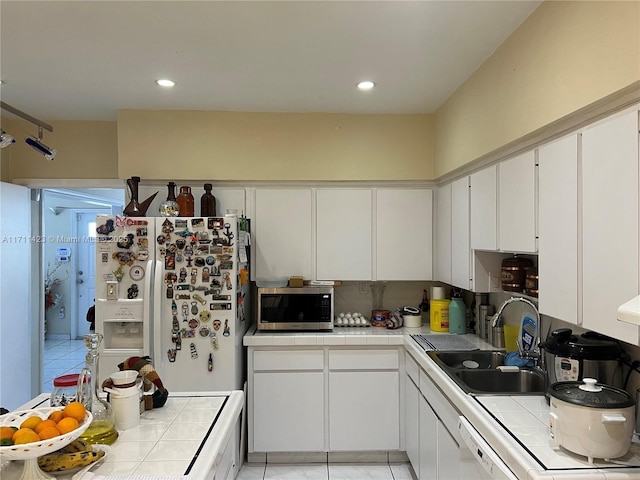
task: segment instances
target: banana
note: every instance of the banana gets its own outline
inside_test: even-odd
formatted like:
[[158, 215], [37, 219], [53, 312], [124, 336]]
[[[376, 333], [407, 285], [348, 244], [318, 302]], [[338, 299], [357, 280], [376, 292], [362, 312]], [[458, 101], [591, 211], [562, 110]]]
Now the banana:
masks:
[[92, 445], [79, 438], [69, 444], [53, 453], [71, 453], [87, 451], [92, 451]]
[[88, 465], [100, 459], [106, 453], [103, 451], [81, 451], [83, 452], [63, 453], [52, 453], [38, 458], [38, 466], [45, 472], [61, 472]]

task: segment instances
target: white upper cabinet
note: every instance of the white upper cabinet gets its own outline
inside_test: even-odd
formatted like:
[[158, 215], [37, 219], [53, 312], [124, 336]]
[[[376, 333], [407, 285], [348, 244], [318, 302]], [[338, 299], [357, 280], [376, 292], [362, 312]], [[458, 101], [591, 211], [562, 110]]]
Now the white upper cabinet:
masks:
[[498, 167], [499, 187], [498, 201], [499, 209], [498, 215], [499, 221], [499, 237], [498, 246], [501, 251], [533, 253], [537, 252], [536, 231], [536, 166], [535, 151], [532, 150], [511, 158], [500, 163]]
[[316, 268], [318, 280], [372, 280], [372, 189], [334, 189], [318, 189], [316, 193]]
[[312, 189], [255, 189], [255, 214], [252, 221], [254, 236], [254, 263], [255, 279], [266, 279], [270, 280], [301, 276], [305, 278], [313, 278], [312, 263]]
[[450, 284], [452, 283], [452, 188], [451, 183], [438, 188], [436, 192], [435, 222], [436, 228], [434, 256], [435, 278], [436, 280]]
[[538, 262], [539, 282], [539, 305], [540, 313], [572, 323], [576, 324], [579, 318], [578, 307], [579, 262], [578, 241], [579, 236], [578, 225], [578, 149], [580, 135], [574, 134], [539, 148], [538, 154], [539, 170], [539, 258]]
[[497, 242], [497, 169], [494, 164], [470, 175], [470, 245], [471, 249], [487, 250], [494, 251], [498, 249]]
[[433, 236], [432, 229], [432, 214], [433, 206], [432, 189], [376, 189], [376, 280], [432, 280], [432, 261]]
[[464, 177], [451, 183], [451, 284], [457, 287], [469, 290], [471, 285], [470, 276], [470, 254], [469, 231], [469, 177]]
[[638, 111], [634, 110], [608, 119], [590, 128], [584, 130], [582, 142], [582, 213], [583, 327], [609, 335], [629, 343], [639, 344], [639, 326], [617, 321], [617, 307], [639, 294], [639, 163], [638, 152], [639, 144]]

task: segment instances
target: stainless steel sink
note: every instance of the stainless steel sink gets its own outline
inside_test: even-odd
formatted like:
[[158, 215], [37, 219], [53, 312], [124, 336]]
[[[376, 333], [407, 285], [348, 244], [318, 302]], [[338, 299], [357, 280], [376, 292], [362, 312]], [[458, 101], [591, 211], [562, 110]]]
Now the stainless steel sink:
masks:
[[458, 384], [464, 384], [463, 388], [469, 393], [517, 394], [518, 393], [544, 393], [545, 389], [544, 381], [544, 377], [540, 372], [531, 370], [508, 371], [492, 370], [459, 370], [454, 373], [455, 377], [459, 380]]
[[504, 394], [508, 395], [523, 394], [544, 394], [545, 390], [544, 376], [541, 371], [535, 370], [502, 371], [496, 368], [504, 364], [505, 352], [501, 351], [432, 351], [427, 353], [442, 369], [466, 393], [479, 394]]
[[433, 352], [435, 358], [447, 366], [454, 368], [467, 368], [494, 369], [499, 366], [504, 365], [504, 361], [505, 353], [501, 351], [485, 351], [475, 350], [477, 351]]

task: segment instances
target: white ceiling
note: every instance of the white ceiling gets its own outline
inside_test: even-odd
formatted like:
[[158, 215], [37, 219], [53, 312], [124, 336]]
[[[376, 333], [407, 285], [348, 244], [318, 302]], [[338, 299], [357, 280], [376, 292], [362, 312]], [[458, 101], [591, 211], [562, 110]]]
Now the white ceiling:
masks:
[[[4, 81], [0, 93], [3, 101], [41, 120], [115, 120], [117, 109], [162, 109], [293, 112], [398, 113], [432, 113], [496, 50], [541, 2], [537, 1], [223, 1], [0, 1], [0, 78]], [[354, 85], [362, 79], [373, 79], [378, 85], [370, 92], [359, 92]], [[173, 89], [163, 89], [153, 84], [157, 78], [171, 78], [178, 83]]]

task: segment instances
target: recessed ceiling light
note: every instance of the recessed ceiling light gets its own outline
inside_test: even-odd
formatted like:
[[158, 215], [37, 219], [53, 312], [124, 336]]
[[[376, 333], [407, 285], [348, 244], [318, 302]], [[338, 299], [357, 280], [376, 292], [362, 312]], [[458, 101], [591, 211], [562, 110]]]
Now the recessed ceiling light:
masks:
[[375, 85], [376, 84], [372, 81], [363, 81], [359, 83], [358, 82], [357, 87], [361, 90], [371, 90]]
[[175, 86], [175, 82], [171, 80], [167, 79], [158, 79], [160, 80], [156, 80], [156, 82], [159, 86], [166, 87], [171, 87]]

